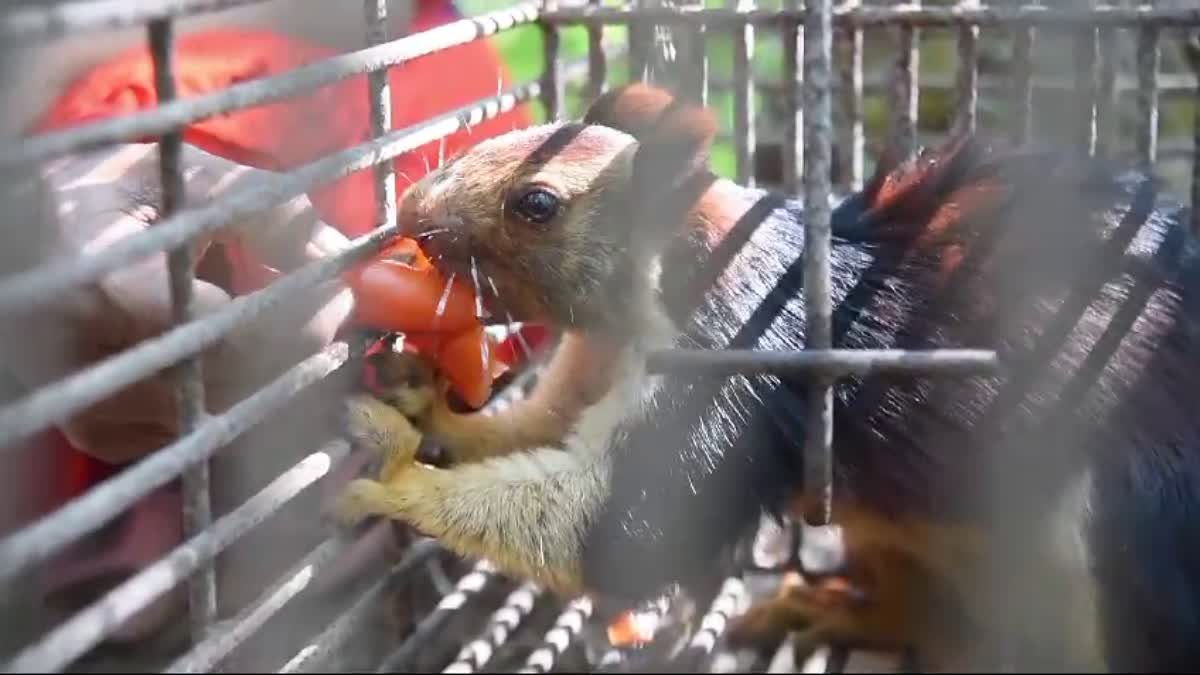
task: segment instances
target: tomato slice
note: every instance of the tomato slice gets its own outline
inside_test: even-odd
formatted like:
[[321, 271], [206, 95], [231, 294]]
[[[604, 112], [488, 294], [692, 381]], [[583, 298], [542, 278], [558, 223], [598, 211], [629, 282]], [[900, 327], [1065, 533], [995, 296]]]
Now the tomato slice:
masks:
[[457, 280], [447, 281], [431, 266], [422, 269], [388, 259], [373, 261], [348, 274], [346, 280], [355, 297], [355, 317], [358, 324], [375, 329], [392, 332], [458, 332], [479, 324], [475, 314], [475, 295], [470, 285]]
[[495, 351], [488, 336], [481, 325], [477, 327], [459, 332], [445, 340], [437, 353], [437, 364], [447, 378], [454, 389], [468, 406], [478, 409], [486, 403], [491, 394], [493, 375], [496, 366]]
[[433, 361], [462, 400], [472, 408], [481, 408], [492, 394], [493, 381], [526, 356], [519, 342], [522, 337], [533, 347], [544, 339], [548, 331], [540, 326], [522, 326], [520, 339], [515, 335], [498, 344], [490, 337], [476, 316], [476, 296], [471, 285], [459, 280], [449, 283], [429, 262], [414, 240], [401, 238], [381, 250], [380, 257], [346, 274], [346, 280], [355, 296], [355, 323], [371, 329], [402, 333], [406, 350], [412, 350]]
[[607, 634], [611, 645], [619, 648], [624, 647], [643, 646], [653, 641], [657, 626], [657, 622], [652, 615], [631, 611], [627, 611], [622, 614], [607, 627]]

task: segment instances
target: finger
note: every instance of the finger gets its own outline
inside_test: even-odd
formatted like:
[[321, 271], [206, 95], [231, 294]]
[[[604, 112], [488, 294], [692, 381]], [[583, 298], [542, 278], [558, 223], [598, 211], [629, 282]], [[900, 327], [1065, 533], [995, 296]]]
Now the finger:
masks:
[[[258, 261], [278, 269], [291, 270], [308, 261], [320, 258], [347, 247], [350, 241], [334, 228], [321, 221], [307, 196], [300, 195], [278, 205], [230, 222], [221, 235], [237, 239]], [[245, 190], [259, 189], [263, 185], [278, 180], [278, 174], [237, 164], [188, 144], [183, 150], [183, 160], [189, 171], [188, 194], [202, 200], [210, 200]]]

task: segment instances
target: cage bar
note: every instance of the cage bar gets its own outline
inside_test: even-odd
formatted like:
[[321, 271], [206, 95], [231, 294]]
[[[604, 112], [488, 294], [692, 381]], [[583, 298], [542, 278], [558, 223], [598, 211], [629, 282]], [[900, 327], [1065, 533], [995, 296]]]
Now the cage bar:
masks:
[[462, 577], [456, 585], [454, 591], [443, 598], [431, 613], [421, 620], [411, 634], [389, 655], [384, 659], [376, 672], [403, 672], [417, 652], [441, 627], [451, 616], [485, 588], [497, 574], [493, 566], [489, 561], [479, 561], [471, 571]]
[[1078, 33], [1074, 50], [1074, 61], [1077, 82], [1076, 89], [1077, 94], [1075, 120], [1079, 120], [1079, 143], [1086, 151], [1088, 155], [1094, 155], [1096, 151], [1097, 135], [1097, 122], [1096, 118], [1097, 100], [1097, 29], [1093, 26], [1085, 25], [1077, 29]]
[[[388, 68], [384, 67], [367, 73], [371, 134], [372, 139], [381, 137], [392, 130], [391, 90]], [[383, 161], [375, 164], [373, 171], [375, 185], [376, 221], [379, 227], [394, 228], [397, 220], [397, 186], [394, 166], [391, 161]], [[364, 0], [364, 13], [366, 21], [366, 33], [368, 45], [372, 47], [386, 44], [390, 39], [388, 24], [388, 0]]]
[[67, 130], [44, 134], [21, 142], [0, 146], [0, 169], [43, 160], [69, 153], [88, 150], [147, 137], [157, 137], [191, 123], [237, 110], [280, 101], [358, 75], [397, 65], [421, 56], [488, 37], [535, 21], [538, 17], [537, 3], [527, 2], [509, 8], [453, 22], [380, 45], [340, 55], [302, 66], [282, 74], [233, 85], [221, 91], [185, 99], [149, 110], [116, 117]]
[[1160, 30], [1153, 27], [1143, 27], [1138, 29], [1137, 38], [1137, 68], [1138, 84], [1137, 107], [1138, 113], [1137, 148], [1141, 161], [1150, 164], [1158, 160], [1159, 84], [1158, 80], [1161, 61]]
[[0, 409], [0, 447], [6, 452], [12, 451], [11, 443], [21, 440], [177, 362], [182, 358], [193, 355], [215, 344], [233, 330], [301, 292], [311, 291], [377, 250], [395, 235], [395, 229], [380, 229], [356, 239], [347, 249], [314, 264], [302, 267], [262, 290], [237, 298], [204, 318], [143, 341], [139, 345], [44, 387], [17, 402]]
[[1031, 141], [1033, 130], [1033, 98], [1034, 90], [1032, 58], [1035, 38], [1035, 30], [1033, 26], [1024, 25], [1013, 27], [1015, 32], [1013, 50], [1012, 73], [1012, 84], [1014, 100], [1016, 104], [1015, 114], [1012, 123], [1012, 135], [1016, 144], [1023, 145]]
[[1118, 131], [1117, 100], [1115, 85], [1116, 73], [1116, 64], [1119, 54], [1115, 28], [1109, 27], [1100, 27], [1096, 32], [1097, 56], [1098, 60], [1097, 73], [1097, 87], [1095, 116], [1096, 138], [1096, 154], [1103, 157], [1120, 148]]
[[706, 672], [717, 651], [717, 644], [733, 618], [743, 612], [749, 599], [744, 583], [738, 577], [731, 577], [725, 580], [684, 651], [675, 662], [676, 667], [694, 672]]
[[70, 1], [31, 3], [0, 12], [0, 41], [23, 42], [41, 42], [88, 31], [109, 30], [141, 25], [150, 22], [265, 2], [268, 0], [140, 0], [134, 3], [127, 0], [70, 0]]
[[[703, 106], [707, 106], [709, 98], [710, 76], [708, 49], [708, 36], [709, 32], [706, 26], [699, 24], [691, 27], [689, 37], [691, 48], [690, 56], [693, 62], [686, 64], [685, 70], [689, 75], [690, 79], [685, 78], [681, 88], [684, 95]], [[700, 8], [704, 7], [704, 0], [683, 0], [681, 4]]]
[[[803, 260], [806, 322], [806, 350], [827, 350], [832, 348], [830, 186], [831, 138], [831, 0], [809, 0], [809, 11], [805, 26], [804, 87], [806, 167], [804, 179], [805, 243]], [[822, 525], [830, 521], [832, 505], [832, 433], [833, 397], [832, 382], [827, 378], [817, 378], [811, 383], [806, 426], [809, 432], [804, 453], [804, 493], [810, 497], [819, 495], [820, 513], [806, 514], [813, 524]]]
[[[295, 294], [331, 280], [353, 264], [374, 253], [396, 234], [395, 228], [383, 228], [354, 240], [348, 249], [282, 277], [268, 288], [237, 298], [205, 318], [174, 329], [46, 387], [13, 404], [0, 409], [0, 448], [12, 449], [9, 445], [146, 377], [212, 345], [232, 330]], [[144, 250], [183, 244], [193, 233], [214, 231], [237, 213], [253, 213], [253, 206], [276, 203], [294, 196], [327, 179], [333, 179], [369, 167], [496, 115], [541, 91], [537, 83], [529, 83], [476, 106], [470, 106], [332, 155], [254, 189], [239, 191], [237, 195], [174, 217], [172, 225], [165, 221], [148, 231], [109, 247], [108, 254], [36, 268], [15, 283], [19, 291], [7, 296], [30, 304], [29, 286], [38, 299], [50, 289], [60, 293], [65, 277], [46, 276], [45, 272], [60, 266], [82, 283], [98, 270], [114, 269]], [[11, 280], [0, 288], [10, 288]]]
[[629, 82], [640, 82], [647, 81], [649, 74], [649, 56], [651, 27], [646, 26], [644, 21], [637, 21], [638, 17], [644, 19], [648, 17], [650, 9], [656, 8], [652, 0], [633, 0], [633, 5], [636, 11], [630, 14], [628, 19], [625, 23], [629, 48], [628, 53]]
[[1200, 125], [1200, 35], [1192, 34], [1184, 43], [1185, 56], [1193, 73], [1197, 79], [1197, 84], [1193, 91], [1193, 146], [1191, 188], [1191, 207], [1192, 231], [1200, 234], [1200, 150]]
[[391, 582], [409, 573], [443, 549], [434, 539], [422, 539], [409, 546], [399, 562], [365, 591], [348, 609], [307, 645], [281, 666], [277, 673], [317, 673], [328, 666], [329, 659], [341, 651], [355, 634], [360, 632], [372, 609]]
[[556, 619], [552, 627], [547, 631], [542, 640], [542, 644], [531, 652], [522, 668], [517, 673], [547, 673], [553, 670], [558, 660], [581, 634], [586, 623], [591, 617], [593, 609], [591, 599], [585, 596], [573, 600]]
[[290, 499], [328, 473], [333, 464], [346, 455], [346, 444], [337, 442], [311, 455], [278, 477], [240, 506], [218, 520], [206, 531], [186, 541], [166, 556], [129, 579], [19, 654], [6, 667], [5, 672], [59, 672], [121, 626], [124, 622], [184, 580], [200, 566], [209, 563], [220, 553], [287, 503]]
[[[804, 34], [799, 22], [786, 22], [782, 30], [783, 52], [783, 76], [784, 94], [788, 112], [784, 120], [784, 134], [782, 158], [783, 162], [783, 189], [788, 194], [799, 194], [801, 189], [801, 180], [804, 170], [803, 130], [804, 126], [802, 95], [804, 78], [800, 55], [804, 53]], [[802, 7], [802, 0], [785, 0], [784, 6], [790, 9], [798, 9]]]
[[330, 538], [306, 555], [286, 572], [266, 591], [223, 625], [214, 629], [207, 639], [173, 662], [163, 671], [167, 673], [203, 673], [213, 671], [218, 665], [294, 599], [306, 590], [323, 570], [348, 548], [346, 540], [339, 538]]
[[[1160, 97], [1172, 99], [1191, 98], [1197, 81], [1191, 74], [1159, 73], [1157, 90]], [[1011, 96], [1016, 90], [1013, 78], [997, 75], [980, 74], [978, 78], [978, 91], [980, 95]], [[919, 85], [922, 91], [943, 92], [953, 93], [958, 85], [958, 73], [947, 76], [940, 74], [924, 74]], [[1032, 75], [1027, 88], [1033, 91], [1065, 91], [1073, 89], [1076, 85], [1075, 79]], [[1119, 99], [1136, 96], [1139, 86], [1137, 77], [1118, 74], [1114, 83], [1114, 95]], [[890, 85], [887, 79], [877, 76], [863, 79], [863, 92], [875, 95], [886, 93]], [[781, 95], [788, 85], [781, 79], [756, 79], [756, 89], [773, 95]], [[732, 87], [732, 78], [714, 78], [713, 86], [725, 89]], [[845, 95], [846, 89], [843, 78], [839, 77], [834, 86], [834, 92]], [[862, 30], [835, 27], [835, 35], [849, 30]], [[1013, 29], [1019, 34], [1022, 29]]]
[[[1107, 4], [1090, 9], [1031, 4], [1014, 7], [988, 7], [966, 10], [951, 6], [922, 6], [914, 1], [890, 6], [869, 6], [841, 7], [834, 12], [834, 24], [861, 27], [882, 27], [904, 25], [916, 28], [931, 27], [952, 27], [968, 22], [983, 27], [1000, 25], [1119, 26], [1149, 26], [1194, 25], [1200, 22], [1200, 8], [1178, 6], [1159, 8], [1141, 6], [1129, 7]], [[625, 23], [635, 17], [666, 24], [688, 24], [701, 23], [711, 26], [734, 26], [748, 23], [759, 26], [776, 26], [788, 21], [803, 18], [806, 10], [740, 10], [725, 8], [708, 8], [701, 10], [684, 7], [665, 9], [588, 8], [567, 8], [542, 16], [541, 20], [560, 24]]]
[[[552, 24], [542, 23], [543, 55], [542, 101], [545, 111], [546, 120], [550, 122], [557, 121], [565, 114], [565, 83], [563, 77], [561, 60], [559, 56], [560, 46], [560, 36], [558, 28]], [[552, 11], [558, 6], [558, 0], [542, 0], [542, 11]]]
[[[839, 78], [840, 105], [837, 111], [842, 121], [835, 129], [838, 134], [841, 172], [839, 187], [843, 190], [860, 190], [863, 184], [865, 149], [863, 110], [864, 79], [863, 74], [863, 33], [862, 28], [842, 25], [835, 31], [835, 45], [841, 45], [841, 58], [837, 61]], [[841, 7], [851, 9], [860, 5], [862, 0], [845, 0]]]
[[[588, 38], [588, 54], [587, 93], [590, 98], [597, 98], [607, 90], [607, 61], [604, 49], [604, 26], [600, 24], [593, 24], [586, 27]], [[601, 7], [602, 0], [588, 0], [589, 5], [593, 7]]]
[[412, 571], [443, 549], [435, 540], [423, 539], [412, 544], [398, 563], [360, 595], [355, 602], [312, 641], [284, 664], [277, 672], [286, 673], [318, 672], [327, 667], [329, 659], [341, 651], [353, 636], [359, 632], [390, 582]]
[[[889, 134], [892, 146], [899, 156], [907, 156], [915, 150], [917, 142], [918, 107], [920, 91], [918, 85], [919, 63], [919, 36], [918, 29], [909, 23], [901, 23], [896, 30], [897, 44], [893, 68], [889, 102], [889, 107], [892, 112], [892, 127]], [[893, 4], [902, 4], [906, 0], [891, 0]], [[913, 4], [920, 4], [918, 0]]]
[[[51, 262], [24, 273], [9, 276], [0, 283], [0, 314], [34, 306], [76, 286], [97, 281], [103, 276], [140, 259], [184, 244], [197, 237], [217, 231], [232, 221], [250, 216], [304, 194], [316, 186], [341, 179], [350, 174], [370, 167], [508, 111], [518, 104], [540, 95], [540, 84], [535, 82], [515, 87], [507, 92], [471, 105], [319, 159], [290, 172], [231, 192], [203, 207], [188, 210], [164, 221], [144, 233], [122, 239], [97, 254]], [[356, 248], [352, 256], [367, 255], [372, 252]], [[346, 264], [353, 263], [344, 251], [339, 259]], [[0, 433], [0, 445], [10, 441]]]
[[[957, 43], [958, 63], [956, 82], [954, 133], [974, 133], [977, 125], [978, 88], [978, 50], [979, 28], [971, 24], [965, 23], [959, 27]], [[960, 0], [958, 6], [965, 10], [979, 7], [979, 0]]]
[[509, 594], [501, 606], [492, 615], [478, 638], [463, 646], [452, 663], [443, 669], [442, 673], [474, 673], [484, 668], [492, 658], [498, 648], [502, 646], [528, 616], [543, 592], [535, 584], [525, 583]]
[[648, 370], [653, 373], [674, 372], [695, 372], [699, 368], [711, 374], [760, 374], [769, 372], [794, 375], [804, 374], [831, 377], [880, 374], [945, 375], [983, 374], [992, 372], [1000, 365], [994, 351], [945, 349], [931, 350], [848, 350], [813, 347], [802, 351], [779, 351], [730, 349], [717, 351], [678, 349], [650, 352]]
[[[205, 395], [202, 377], [202, 361], [197, 355], [182, 360], [173, 367], [179, 434], [186, 437], [205, 416]], [[182, 474], [182, 519], [184, 537], [189, 540], [207, 529], [212, 521], [209, 464], [201, 460]], [[158, 143], [162, 217], [170, 217], [185, 206], [185, 194], [181, 166], [182, 132], [177, 130], [163, 136]], [[147, 28], [154, 72], [154, 83], [158, 102], [168, 103], [176, 99], [174, 68], [174, 26], [170, 19], [152, 21]], [[176, 327], [189, 323], [194, 317], [193, 293], [194, 261], [193, 249], [190, 243], [174, 248], [168, 256], [170, 294], [172, 301], [172, 321]], [[216, 618], [217, 608], [215, 571], [209, 564], [187, 580], [189, 617], [192, 642], [197, 643], [203, 639]]]
[[97, 530], [117, 517], [139, 500], [249, 429], [305, 388], [330, 374], [345, 362], [349, 353], [347, 344], [339, 342], [294, 366], [265, 387], [233, 406], [223, 414], [206, 418], [192, 433], [159, 450], [33, 524], [0, 541], [0, 583], [10, 584], [16, 575], [36, 564], [43, 562], [87, 534]]
[[[755, 183], [756, 126], [755, 121], [755, 95], [753, 71], [754, 43], [755, 35], [753, 26], [747, 24], [733, 27], [733, 31], [734, 113], [734, 134], [736, 179], [738, 183], [752, 187]], [[747, 11], [753, 9], [755, 0], [725, 0], [736, 11]]]

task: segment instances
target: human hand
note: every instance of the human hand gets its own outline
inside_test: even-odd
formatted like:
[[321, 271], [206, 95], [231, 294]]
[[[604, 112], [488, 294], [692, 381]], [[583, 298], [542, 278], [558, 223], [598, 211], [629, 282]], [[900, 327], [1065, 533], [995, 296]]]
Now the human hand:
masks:
[[[128, 144], [68, 157], [45, 164], [40, 171], [41, 188], [26, 198], [38, 203], [24, 205], [34, 219], [16, 217], [21, 205], [5, 204], [13, 223], [5, 229], [5, 251], [0, 254], [0, 274], [10, 274], [57, 257], [89, 255], [152, 226], [159, 213], [158, 153], [154, 144]], [[166, 253], [160, 252], [0, 323], [0, 363], [29, 390], [50, 383], [170, 329], [173, 318]], [[301, 359], [329, 344], [353, 307], [350, 292], [335, 281], [271, 311], [259, 321], [241, 326], [202, 354], [208, 411], [219, 412]], [[178, 427], [172, 377], [166, 370], [133, 385], [63, 421], [61, 429], [80, 450], [108, 462], [121, 463], [136, 459], [174, 440]], [[261, 263], [284, 272], [345, 247], [349, 240], [317, 218], [306, 197], [299, 197], [259, 215], [230, 224], [214, 236], [193, 243], [195, 261], [216, 253], [233, 244]], [[239, 165], [185, 144], [182, 154], [186, 205], [200, 205], [270, 173]], [[227, 281], [197, 278], [192, 285], [196, 317], [212, 313], [232, 301]]]

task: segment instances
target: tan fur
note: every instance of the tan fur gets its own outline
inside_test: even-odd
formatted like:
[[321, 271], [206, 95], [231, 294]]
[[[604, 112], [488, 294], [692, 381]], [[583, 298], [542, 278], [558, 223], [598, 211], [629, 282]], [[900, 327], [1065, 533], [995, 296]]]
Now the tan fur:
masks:
[[[461, 555], [487, 558], [507, 573], [530, 579], [569, 596], [585, 591], [581, 575], [582, 541], [588, 521], [607, 497], [610, 466], [605, 449], [616, 424], [636, 412], [653, 379], [645, 377], [645, 353], [668, 344], [674, 335], [653, 332], [634, 341], [621, 351], [612, 368], [614, 387], [588, 408], [563, 446], [539, 448], [441, 469], [413, 463], [419, 439], [410, 421], [396, 408], [368, 395], [350, 399], [347, 433], [359, 443], [385, 455], [385, 468], [378, 481], [359, 480], [350, 484], [337, 505], [337, 515], [342, 522], [353, 523], [371, 514], [406, 521]], [[646, 325], [665, 328], [664, 320], [650, 320]]]
[[[658, 382], [644, 373], [646, 351], [671, 345], [676, 331], [654, 298], [658, 259], [626, 259], [646, 275], [635, 279], [618, 321], [595, 330], [569, 333], [532, 397], [496, 416], [453, 414], [436, 396], [410, 392], [397, 395], [394, 404], [417, 420], [417, 425], [447, 445], [458, 465], [445, 470], [413, 465], [414, 427], [397, 409], [365, 397], [351, 401], [350, 435], [383, 451], [388, 458], [382, 480], [354, 482], [341, 505], [342, 516], [351, 520], [370, 514], [406, 520], [461, 554], [489, 558], [506, 572], [537, 581], [567, 595], [586, 591], [581, 574], [581, 546], [591, 517], [607, 498], [610, 467], [606, 449], [614, 429], [624, 420], [641, 413], [641, 402]], [[535, 155], [562, 127], [540, 126], [486, 141], [413, 187], [402, 202], [401, 220], [450, 229], [467, 242], [428, 240], [434, 257], [474, 256], [481, 271], [494, 278], [500, 301], [523, 318], [563, 320], [563, 310], [589, 311], [588, 303], [612, 303], [605, 290], [578, 294], [589, 282], [584, 261], [597, 253], [579, 245], [588, 229], [619, 225], [602, 221], [606, 202], [629, 198], [636, 149], [657, 126], [648, 120], [662, 107], [663, 95], [635, 85], [636, 106], [608, 100], [610, 114], [633, 115], [610, 128], [592, 127], [559, 142], [559, 154], [546, 159]], [[733, 630], [734, 639], [753, 643], [798, 630], [804, 642], [915, 650], [927, 669], [963, 667], [996, 622], [997, 597], [1017, 590], [991, 587], [981, 575], [993, 553], [983, 532], [970, 528], [892, 517], [840, 501], [834, 507], [835, 521], [845, 529], [847, 548], [846, 584], [820, 579], [813, 585], [787, 584], [778, 599], [751, 610]], [[1030, 569], [1073, 591], [1071, 599], [1022, 631], [1060, 636], [1086, 669], [1095, 661], [1089, 621], [1075, 621], [1074, 614], [1092, 615], [1078, 562], [1059, 564], [1049, 548], [1029, 552]], [[715, 181], [706, 185], [681, 221], [715, 244], [741, 215], [732, 183]], [[517, 185], [545, 183], [572, 202], [570, 218], [540, 230], [507, 214], [504, 201]], [[684, 111], [680, 128], [667, 131], [666, 161], [651, 167], [670, 167], [671, 144], [706, 125]], [[611, 255], [640, 256], [640, 252], [607, 251]]]

